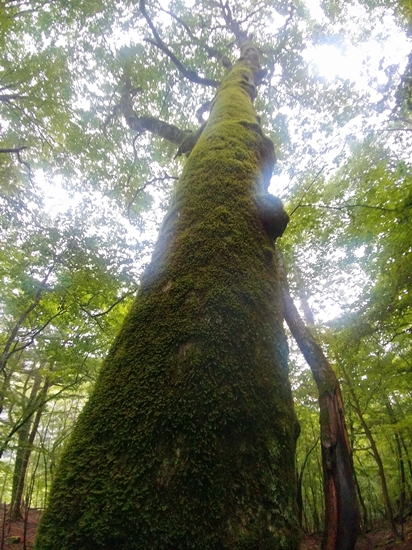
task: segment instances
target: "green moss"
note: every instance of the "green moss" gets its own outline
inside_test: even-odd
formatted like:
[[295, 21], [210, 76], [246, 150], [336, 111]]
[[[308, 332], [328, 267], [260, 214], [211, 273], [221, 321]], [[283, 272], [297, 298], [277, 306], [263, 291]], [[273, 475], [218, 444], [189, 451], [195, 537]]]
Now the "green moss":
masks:
[[36, 544], [37, 550], [142, 550], [213, 550], [296, 549], [299, 545], [295, 508], [295, 479], [294, 474], [295, 420], [287, 375], [287, 346], [283, 328], [276, 265], [267, 258], [272, 242], [261, 224], [255, 196], [262, 190], [261, 150], [263, 139], [250, 99], [249, 68], [242, 62], [225, 79], [217, 95], [208, 124], [189, 157], [161, 231], [152, 262], [145, 275], [140, 292], [106, 360], [93, 393], [79, 419], [58, 470], [47, 509], [41, 523]]

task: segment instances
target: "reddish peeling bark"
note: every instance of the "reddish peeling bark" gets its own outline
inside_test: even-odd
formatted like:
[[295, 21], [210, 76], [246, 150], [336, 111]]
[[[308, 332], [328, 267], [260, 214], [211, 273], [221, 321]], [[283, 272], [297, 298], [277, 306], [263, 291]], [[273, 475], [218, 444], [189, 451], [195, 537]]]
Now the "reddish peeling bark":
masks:
[[338, 381], [334, 372], [321, 348], [301, 318], [291, 298], [282, 256], [278, 249], [279, 263], [281, 271], [282, 296], [285, 319], [301, 351], [310, 367], [318, 389], [319, 397], [322, 460], [324, 483], [325, 507], [325, 525], [322, 546], [322, 550], [354, 550], [359, 530], [360, 517], [358, 507], [353, 465], [344, 415], [343, 401]]

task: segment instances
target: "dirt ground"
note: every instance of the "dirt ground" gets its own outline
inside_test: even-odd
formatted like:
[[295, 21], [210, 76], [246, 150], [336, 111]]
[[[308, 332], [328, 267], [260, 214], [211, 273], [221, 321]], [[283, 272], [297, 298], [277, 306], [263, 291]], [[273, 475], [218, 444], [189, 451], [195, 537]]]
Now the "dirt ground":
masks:
[[[3, 505], [0, 509], [0, 550], [29, 550], [33, 548], [33, 543], [37, 527], [41, 514], [41, 510], [31, 509], [28, 514], [26, 520], [11, 523], [7, 521], [7, 508]], [[390, 530], [379, 529], [373, 530], [360, 537], [356, 546], [356, 550], [371, 550], [375, 549], [394, 550], [412, 550], [412, 517], [408, 517], [404, 526], [404, 541], [395, 541], [391, 535]], [[320, 537], [311, 536], [304, 539], [301, 550], [320, 550]], [[6, 518], [3, 516], [6, 510]]]
[[26, 520], [19, 521], [10, 523], [7, 519], [7, 508], [2, 504], [0, 511], [0, 550], [28, 550], [32, 548], [38, 523], [41, 515], [41, 510], [33, 509], [29, 510]]

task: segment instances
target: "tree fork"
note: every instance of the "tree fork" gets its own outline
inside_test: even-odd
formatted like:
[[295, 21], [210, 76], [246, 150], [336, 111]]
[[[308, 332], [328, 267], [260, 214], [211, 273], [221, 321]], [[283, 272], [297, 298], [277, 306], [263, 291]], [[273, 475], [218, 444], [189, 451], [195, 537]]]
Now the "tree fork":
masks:
[[261, 218], [259, 196], [266, 194], [268, 158], [271, 149], [263, 135], [252, 104], [260, 68], [257, 49], [246, 43], [239, 61], [224, 79], [218, 91], [206, 127], [189, 156], [175, 192], [137, 298], [105, 362], [93, 392], [76, 425], [57, 472], [51, 492], [49, 504], [41, 520], [36, 541], [36, 550], [139, 550], [242, 550], [298, 550], [300, 540], [296, 501], [295, 444], [298, 431], [287, 373], [287, 343], [283, 328], [283, 316], [277, 263], [273, 255], [273, 239], [281, 234], [289, 218], [276, 202], [268, 234]]

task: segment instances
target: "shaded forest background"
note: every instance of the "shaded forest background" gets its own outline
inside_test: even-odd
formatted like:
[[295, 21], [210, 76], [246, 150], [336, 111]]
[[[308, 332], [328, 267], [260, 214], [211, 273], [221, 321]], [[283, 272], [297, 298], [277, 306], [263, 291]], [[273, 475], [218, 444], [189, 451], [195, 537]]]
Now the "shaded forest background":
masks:
[[[158, 49], [136, 2], [8, 0], [0, 7], [0, 231], [1, 316], [0, 323], [0, 501], [8, 503], [11, 517], [23, 517], [26, 509], [44, 507], [61, 450], [94, 382], [99, 367], [136, 293], [173, 185], [185, 160], [174, 156], [181, 138], [199, 126], [224, 70], [221, 52], [235, 60], [237, 54], [219, 22], [223, 2], [152, 2], [146, 6], [172, 56]], [[412, 57], [407, 57], [411, 18], [409, 2], [322, 2], [252, 1], [232, 6], [234, 16], [248, 28], [261, 48], [265, 72], [256, 105], [266, 132], [274, 141], [278, 160], [271, 189], [281, 197], [292, 220], [279, 245], [285, 255], [293, 297], [332, 364], [342, 385], [364, 528], [385, 520], [402, 533], [403, 519], [412, 512], [412, 303], [411, 299], [412, 215], [411, 117]], [[301, 431], [298, 443], [297, 469], [302, 498], [302, 527], [307, 534], [323, 530], [323, 499], [317, 392], [308, 367], [291, 342], [290, 373]], [[310, 58], [315, 48], [328, 47], [336, 53], [336, 66], [354, 45], [366, 52], [361, 76], [324, 76]], [[165, 119], [184, 134], [163, 135], [154, 122]], [[368, 48], [383, 54], [368, 57]]]

